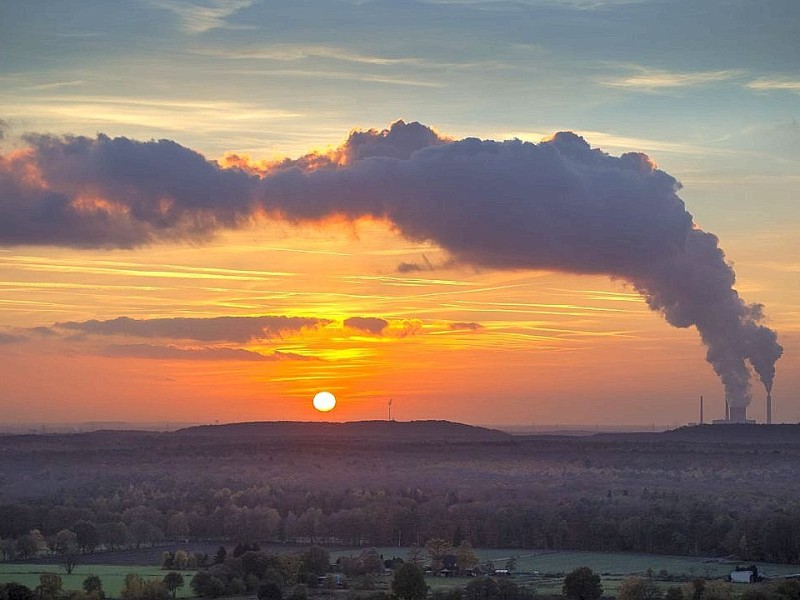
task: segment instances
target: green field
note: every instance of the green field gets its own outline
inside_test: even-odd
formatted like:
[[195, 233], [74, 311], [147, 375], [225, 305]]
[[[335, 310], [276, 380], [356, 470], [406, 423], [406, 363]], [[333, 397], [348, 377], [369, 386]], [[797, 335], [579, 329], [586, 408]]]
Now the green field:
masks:
[[[520, 575], [538, 573], [542, 575], [549, 574], [566, 573], [580, 566], [588, 566], [598, 573], [616, 575], [645, 574], [649, 568], [656, 574], [663, 569], [674, 575], [689, 577], [717, 578], [726, 577], [736, 563], [713, 562], [703, 557], [640, 554], [567, 551], [542, 551], [511, 549], [475, 549], [481, 563], [491, 560], [496, 568], [503, 568], [506, 560], [511, 557], [516, 557], [516, 570]], [[777, 576], [800, 573], [800, 566], [768, 563], [757, 563], [762, 571], [768, 576]], [[380, 547], [375, 549], [386, 559], [396, 556], [405, 559], [408, 554], [408, 548], [388, 547]], [[335, 561], [338, 556], [360, 553], [361, 549], [331, 551], [331, 560]]]
[[[482, 563], [491, 560], [496, 568], [503, 568], [510, 557], [516, 557], [516, 569], [513, 577], [516, 582], [534, 586], [540, 594], [560, 594], [563, 574], [581, 566], [587, 566], [602, 575], [602, 583], [607, 594], [615, 595], [621, 581], [627, 576], [646, 574], [650, 568], [656, 577], [664, 569], [671, 577], [717, 579], [726, 578], [736, 565], [732, 563], [710, 562], [706, 558], [685, 556], [670, 556], [624, 553], [608, 553], [565, 551], [556, 552], [502, 549], [475, 550]], [[779, 576], [800, 573], [800, 566], [792, 565], [756, 563], [766, 576]], [[466, 578], [448, 578], [428, 577], [428, 584], [432, 590], [466, 585], [472, 579]], [[408, 553], [408, 548], [384, 547], [375, 549], [386, 558], [396, 557], [405, 558]], [[360, 549], [330, 552], [332, 562], [339, 556], [359, 553]], [[680, 584], [663, 580], [660, 584], [665, 587]]]
[[[588, 566], [601, 575], [606, 594], [615, 595], [620, 582], [629, 575], [645, 574], [650, 568], [658, 580], [661, 571], [665, 570], [670, 577], [689, 579], [697, 577], [708, 579], [725, 579], [735, 565], [714, 562], [698, 557], [564, 551], [558, 552], [500, 549], [476, 550], [482, 564], [491, 559], [496, 568], [503, 568], [510, 557], [516, 557], [516, 569], [512, 577], [518, 583], [531, 585], [541, 594], [560, 594], [563, 574], [581, 566]], [[126, 574], [137, 573], [144, 578], [163, 578], [165, 571], [156, 566], [78, 565], [71, 576], [55, 565], [27, 564], [0, 564], [0, 583], [17, 582], [34, 589], [38, 584], [40, 572], [56, 573], [61, 576], [64, 590], [80, 589], [86, 576], [93, 574], [100, 576], [107, 596], [118, 599]], [[466, 585], [472, 578], [451, 578], [427, 577], [427, 583], [432, 590]], [[759, 564], [760, 569], [769, 577], [800, 573], [800, 567], [795, 565]], [[382, 547], [376, 549], [385, 559], [395, 556], [406, 559], [409, 548]], [[182, 572], [187, 585], [178, 592], [178, 598], [192, 597], [188, 584], [195, 572]], [[362, 548], [330, 551], [332, 563], [341, 556], [361, 553]], [[668, 581], [658, 581], [664, 587], [680, 584]], [[388, 580], [381, 585], [388, 587]]]
[[[39, 574], [44, 572], [58, 574], [62, 579], [64, 590], [77, 590], [82, 589], [82, 583], [88, 575], [93, 574], [100, 577], [106, 595], [112, 598], [118, 598], [126, 575], [130, 573], [136, 573], [146, 579], [161, 579], [168, 572], [154, 566], [136, 566], [78, 565], [71, 575], [67, 575], [64, 570], [55, 565], [27, 564], [10, 564], [2, 563], [0, 567], [0, 583], [16, 582], [34, 589], [39, 585]], [[195, 573], [192, 571], [182, 571], [186, 585], [178, 591], [177, 598], [189, 598], [193, 596], [188, 584]]]

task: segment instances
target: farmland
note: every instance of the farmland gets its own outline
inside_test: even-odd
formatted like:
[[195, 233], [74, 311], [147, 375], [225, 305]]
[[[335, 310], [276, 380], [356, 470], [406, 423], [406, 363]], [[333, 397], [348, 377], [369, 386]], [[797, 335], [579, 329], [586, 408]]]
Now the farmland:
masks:
[[[101, 578], [106, 595], [112, 598], [119, 598], [126, 574], [137, 573], [145, 579], [162, 579], [166, 572], [161, 570], [159, 566], [125, 565], [80, 565], [75, 568], [72, 574], [68, 575], [61, 569], [54, 565], [48, 565], [24, 563], [6, 563], [0, 565], [0, 583], [16, 582], [35, 590], [39, 582], [39, 574], [44, 573], [55, 573], [61, 577], [64, 590], [80, 590], [86, 577], [90, 575], [96, 575]], [[187, 585], [177, 592], [177, 598], [187, 598], [193, 596], [188, 584], [194, 572], [183, 572]]]
[[[588, 566], [600, 575], [607, 595], [614, 595], [621, 581], [629, 575], [645, 575], [651, 571], [662, 587], [674, 585], [699, 577], [706, 579], [724, 579], [735, 565], [697, 557], [617, 553], [536, 551], [513, 549], [487, 549], [476, 551], [482, 564], [490, 561], [498, 568], [502, 568], [509, 559], [515, 559], [515, 568], [512, 577], [517, 583], [531, 586], [541, 595], [560, 594], [563, 575], [581, 566]], [[157, 565], [107, 564], [79, 565], [71, 575], [67, 575], [55, 565], [24, 563], [0, 563], [0, 583], [17, 582], [32, 588], [37, 587], [39, 573], [56, 573], [60, 575], [65, 590], [80, 589], [83, 580], [90, 574], [99, 575], [108, 597], [117, 598], [127, 573], [137, 573], [144, 578], [161, 579], [166, 572]], [[430, 576], [425, 579], [432, 591], [466, 586], [473, 579], [460, 577], [446, 578]], [[769, 577], [790, 575], [800, 571], [797, 566], [763, 563], [758, 568]], [[408, 554], [408, 547], [380, 547], [375, 550], [386, 559], [395, 557], [405, 558]], [[340, 557], [359, 554], [361, 548], [340, 549], [330, 550], [331, 563]], [[187, 598], [193, 596], [188, 584], [195, 572], [183, 571], [187, 586], [178, 591], [177, 598]], [[376, 579], [376, 589], [387, 589], [391, 577], [385, 576]], [[287, 551], [286, 546], [264, 547], [271, 552]], [[94, 555], [95, 560], [102, 560], [104, 553]]]

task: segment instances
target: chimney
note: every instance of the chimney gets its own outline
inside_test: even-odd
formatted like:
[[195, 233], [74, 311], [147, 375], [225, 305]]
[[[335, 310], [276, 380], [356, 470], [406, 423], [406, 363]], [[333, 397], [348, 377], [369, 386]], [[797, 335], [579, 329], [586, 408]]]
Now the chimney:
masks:
[[700, 425], [704, 424], [704, 403], [703, 397], [701, 394], [700, 399]]
[[768, 392], [766, 399], [766, 423], [770, 425], [772, 424], [772, 403], [771, 392]]

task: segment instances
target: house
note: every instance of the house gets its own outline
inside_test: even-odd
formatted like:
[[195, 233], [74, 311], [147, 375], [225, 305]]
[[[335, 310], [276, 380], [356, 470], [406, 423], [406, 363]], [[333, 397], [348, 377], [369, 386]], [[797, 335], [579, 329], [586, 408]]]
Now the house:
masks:
[[736, 567], [736, 569], [730, 573], [729, 580], [734, 583], [751, 583], [762, 580], [763, 578], [759, 573], [757, 566], [752, 565], [747, 567]]

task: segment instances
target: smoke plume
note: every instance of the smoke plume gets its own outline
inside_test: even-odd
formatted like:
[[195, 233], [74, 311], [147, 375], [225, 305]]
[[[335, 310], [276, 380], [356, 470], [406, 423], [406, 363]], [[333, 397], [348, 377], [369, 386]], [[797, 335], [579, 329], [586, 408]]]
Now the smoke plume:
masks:
[[498, 269], [537, 269], [606, 275], [626, 280], [674, 327], [696, 327], [707, 350], [707, 359], [721, 379], [732, 407], [749, 403], [749, 362], [769, 392], [781, 350], [775, 332], [763, 325], [762, 305], [745, 303], [734, 288], [735, 276], [715, 236], [698, 228], [678, 195], [680, 184], [639, 152], [614, 157], [592, 148], [579, 136], [565, 131], [538, 145], [519, 141], [447, 140], [421, 124], [397, 122], [387, 131], [354, 132], [343, 147], [326, 155], [317, 154], [251, 169], [238, 155], [227, 168], [171, 141], [136, 142], [125, 138], [29, 136], [27, 150], [0, 157], [0, 244], [48, 244], [81, 247], [128, 247], [164, 240], [203, 240], [221, 228], [234, 228], [259, 217], [301, 222], [336, 216], [354, 219], [364, 216], [386, 220], [409, 240], [434, 242], [450, 254], [454, 262]]

